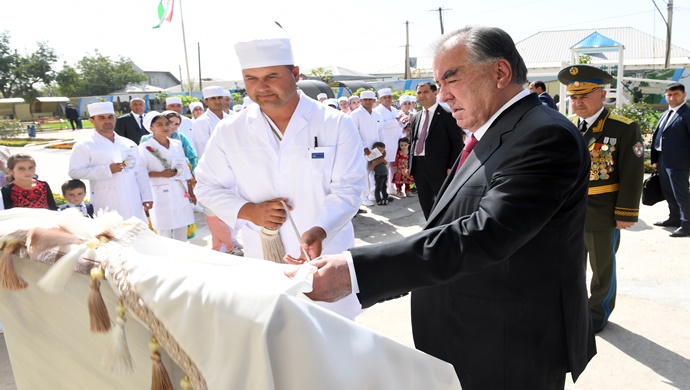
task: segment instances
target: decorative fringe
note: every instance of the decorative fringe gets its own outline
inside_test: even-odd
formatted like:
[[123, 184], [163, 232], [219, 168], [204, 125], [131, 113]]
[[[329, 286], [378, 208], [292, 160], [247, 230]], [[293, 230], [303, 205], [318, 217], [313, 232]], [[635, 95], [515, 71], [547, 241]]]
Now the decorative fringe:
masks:
[[185, 374], [183, 378], [180, 382], [180, 387], [184, 390], [192, 390], [192, 385], [190, 380], [188, 376], [186, 375]]
[[277, 263], [284, 264], [285, 262], [283, 259], [286, 253], [282, 242], [280, 234], [278, 229], [272, 229], [264, 227], [260, 231], [260, 236], [264, 259]]
[[37, 286], [44, 291], [51, 294], [58, 294], [63, 291], [74, 271], [77, 262], [81, 255], [87, 248], [86, 246], [79, 246], [66, 254], [59, 259], [46, 273], [37, 283]]
[[15, 269], [12, 254], [19, 243], [16, 241], [6, 241], [4, 244], [0, 258], [0, 288], [10, 291], [17, 291], [26, 288], [28, 285], [17, 273]]
[[112, 332], [113, 336], [113, 342], [103, 360], [104, 365], [110, 368], [111, 371], [118, 373], [132, 373], [134, 370], [133, 360], [130, 353], [127, 342], [125, 328], [125, 315], [126, 309], [122, 300], [121, 297], [116, 309], [117, 315], [114, 328]]
[[90, 284], [88, 301], [88, 305], [90, 321], [90, 328], [92, 333], [107, 333], [111, 328], [111, 323], [106, 305], [105, 304], [100, 291], [100, 281], [104, 279], [104, 274], [103, 269], [99, 267], [91, 268], [90, 274], [92, 278]]
[[153, 336], [149, 344], [149, 348], [151, 352], [152, 368], [152, 377], [151, 390], [173, 390], [173, 386], [168, 374], [161, 360], [160, 354], [158, 351], [160, 346], [156, 338]]
[[65, 245], [72, 244], [77, 244], [81, 243], [81, 240], [63, 228], [47, 228], [37, 227], [30, 230], [26, 242], [27, 249], [31, 260], [35, 261], [41, 254], [51, 249]]

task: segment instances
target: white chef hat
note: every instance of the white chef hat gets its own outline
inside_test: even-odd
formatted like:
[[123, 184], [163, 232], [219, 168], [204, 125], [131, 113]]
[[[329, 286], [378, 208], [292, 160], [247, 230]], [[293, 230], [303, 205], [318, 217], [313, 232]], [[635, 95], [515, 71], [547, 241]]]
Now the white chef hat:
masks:
[[326, 99], [328, 97], [326, 93], [320, 93], [317, 95], [317, 99], [322, 99], [322, 98]]
[[222, 96], [227, 97], [231, 97], [231, 95], [229, 91], [230, 90], [223, 89], [223, 93]]
[[338, 102], [343, 101], [349, 101], [348, 97], [342, 96], [337, 99]]
[[108, 114], [115, 114], [113, 104], [112, 102], [98, 102], [94, 103], [88, 104], [87, 109], [90, 117], [93, 117], [97, 115]]
[[376, 94], [372, 91], [362, 91], [360, 94], [360, 99], [372, 99], [376, 100]]
[[245, 37], [240, 37], [234, 47], [242, 70], [246, 69], [285, 65], [294, 65], [293, 53], [290, 39], [285, 31], [276, 22], [264, 21], [253, 22], [253, 26], [252, 31], [240, 32]]
[[196, 101], [189, 104], [189, 110], [192, 111], [197, 107], [201, 107], [203, 110], [203, 104], [200, 102]]
[[348, 101], [359, 100], [360, 98], [359, 96], [355, 95], [351, 95], [348, 99]]
[[333, 107], [337, 108], [338, 104], [337, 105], [337, 100], [332, 98], [331, 98], [324, 100], [324, 104], [328, 105], [332, 105]]
[[218, 86], [209, 86], [202, 89], [203, 98], [206, 99], [212, 97], [225, 96], [224, 94], [224, 90], [222, 87]]
[[388, 96], [392, 96], [392, 90], [389, 88], [385, 88], [378, 90], [379, 99], [381, 97]]
[[182, 99], [179, 97], [170, 97], [166, 98], [166, 107], [167, 105], [176, 104], [182, 104]]
[[144, 128], [150, 132], [151, 132], [151, 124], [156, 117], [161, 116], [166, 116], [161, 113], [157, 111], [150, 111], [144, 116], [143, 120], [143, 124]]

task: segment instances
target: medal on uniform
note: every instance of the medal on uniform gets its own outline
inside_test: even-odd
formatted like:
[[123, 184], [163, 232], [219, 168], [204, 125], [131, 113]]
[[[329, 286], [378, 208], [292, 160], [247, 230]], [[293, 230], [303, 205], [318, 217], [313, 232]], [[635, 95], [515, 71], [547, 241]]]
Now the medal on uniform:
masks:
[[615, 144], [617, 143], [617, 139], [615, 138], [611, 138], [610, 143], [611, 147], [610, 148], [610, 152], [616, 151], [615, 150]]

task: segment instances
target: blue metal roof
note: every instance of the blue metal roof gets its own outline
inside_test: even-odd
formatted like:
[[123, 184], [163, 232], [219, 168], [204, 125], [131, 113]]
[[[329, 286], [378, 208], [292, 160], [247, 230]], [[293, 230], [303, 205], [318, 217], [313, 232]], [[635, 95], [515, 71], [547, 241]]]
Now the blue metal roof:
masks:
[[594, 32], [570, 48], [573, 49], [590, 48], [613, 47], [624, 46], [618, 42], [599, 33], [595, 31]]

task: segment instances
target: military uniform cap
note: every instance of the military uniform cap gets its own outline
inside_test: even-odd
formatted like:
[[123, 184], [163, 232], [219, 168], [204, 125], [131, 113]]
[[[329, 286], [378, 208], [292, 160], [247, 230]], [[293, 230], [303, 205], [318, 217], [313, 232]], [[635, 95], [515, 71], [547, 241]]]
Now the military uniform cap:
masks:
[[608, 73], [598, 68], [587, 65], [571, 65], [560, 70], [558, 74], [558, 80], [563, 84], [567, 86], [567, 95], [582, 95], [590, 93], [598, 88], [602, 88], [604, 85], [612, 83], [613, 77]]

